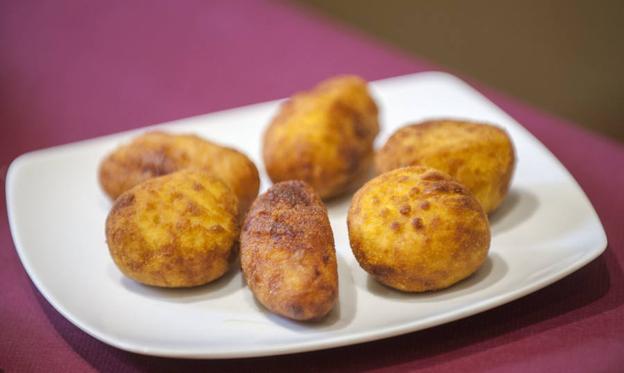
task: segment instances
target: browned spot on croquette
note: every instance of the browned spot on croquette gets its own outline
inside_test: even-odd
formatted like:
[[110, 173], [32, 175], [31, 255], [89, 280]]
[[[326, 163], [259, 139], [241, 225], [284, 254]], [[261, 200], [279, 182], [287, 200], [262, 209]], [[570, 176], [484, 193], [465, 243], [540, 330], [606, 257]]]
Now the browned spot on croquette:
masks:
[[225, 228], [223, 228], [223, 226], [216, 224], [218, 225], [214, 225], [210, 226], [209, 230], [212, 232], [218, 233], [225, 232]]
[[201, 214], [201, 207], [196, 203], [192, 201], [189, 201], [187, 205], [186, 212], [193, 216], [197, 216]]
[[302, 306], [297, 303], [293, 303], [288, 306], [290, 317], [291, 317], [296, 319], [301, 317], [304, 315], [304, 311]]
[[282, 276], [281, 274], [277, 272], [273, 272], [268, 279], [268, 283], [267, 284], [269, 291], [270, 292], [274, 292], [278, 291], [281, 287], [283, 281], [282, 280]]
[[431, 219], [430, 225], [431, 229], [437, 229], [437, 227], [439, 227], [441, 223], [441, 219], [437, 216], [434, 216], [433, 219]]
[[308, 206], [313, 202], [306, 191], [306, 184], [300, 181], [296, 180], [282, 183], [280, 188], [271, 188], [267, 193], [268, 200], [272, 204], [284, 203], [292, 207], [299, 205]]
[[[174, 245], [170, 244], [166, 244], [161, 247], [161, 254], [167, 256], [173, 255], [174, 254], [176, 250]], [[180, 258], [175, 258], [178, 259]]]
[[118, 198], [114, 205], [113, 210], [116, 210], [131, 206], [134, 203], [135, 199], [135, 195], [132, 193], [127, 193]]
[[412, 227], [416, 230], [421, 230], [424, 226], [421, 218], [417, 217], [416, 217], [412, 219], [411, 223]]
[[189, 224], [189, 219], [185, 218], [181, 218], [177, 220], [175, 224], [175, 229], [176, 229], [181, 232], [184, 231], [188, 231], [188, 227], [190, 223]]
[[404, 205], [400, 207], [399, 211], [402, 215], [407, 216], [411, 211], [411, 207], [408, 205]]
[[427, 194], [447, 193], [451, 191], [451, 187], [450, 183], [446, 182], [435, 182], [431, 184], [424, 190], [425, 195], [426, 194]]
[[430, 208], [430, 204], [429, 201], [425, 200], [420, 203], [420, 208], [424, 210], [428, 210]]
[[329, 256], [326, 252], [324, 255], [323, 253], [322, 260], [324, 264], [325, 264], [329, 263], [330, 259], [330, 254]]
[[196, 182], [194, 182], [192, 186], [193, 190], [197, 191], [200, 192], [198, 191], [203, 191], [205, 189], [200, 183]]
[[466, 210], [470, 210], [480, 212], [482, 208], [476, 200], [466, 195], [461, 195], [456, 198], [452, 200], [452, 207], [460, 211]]
[[159, 176], [168, 174], [174, 172], [176, 168], [175, 162], [168, 156], [165, 148], [161, 148], [161, 149], [144, 151], [140, 155], [139, 162], [141, 170], [144, 174], [154, 176]]
[[445, 179], [444, 175], [438, 172], [431, 170], [429, 171], [428, 171], [424, 174], [421, 177], [422, 180], [431, 181], [438, 181], [443, 180]]
[[389, 266], [381, 265], [369, 265], [368, 267], [368, 271], [375, 276], [384, 277], [393, 274], [395, 271], [395, 269]]
[[279, 239], [283, 238], [292, 239], [296, 236], [296, 232], [290, 224], [284, 222], [278, 221], [272, 221], [269, 232], [273, 239]]

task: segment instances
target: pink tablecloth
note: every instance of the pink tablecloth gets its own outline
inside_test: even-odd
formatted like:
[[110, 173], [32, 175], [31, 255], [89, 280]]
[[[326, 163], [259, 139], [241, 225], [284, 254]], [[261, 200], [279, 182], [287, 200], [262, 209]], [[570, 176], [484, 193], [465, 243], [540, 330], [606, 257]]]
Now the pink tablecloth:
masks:
[[[187, 1], [183, 2], [123, 1], [101, 2], [61, 1], [36, 4], [32, 1], [1, 2], [0, 12], [0, 175], [4, 175], [10, 161], [23, 152], [193, 115], [281, 97], [335, 73], [357, 73], [370, 80], [431, 69], [431, 65], [402, 54], [374, 40], [287, 3], [264, 1]], [[610, 244], [603, 255], [579, 271], [553, 285], [517, 301], [470, 318], [420, 332], [361, 345], [288, 356], [238, 360], [190, 361], [148, 357], [125, 352], [98, 342], [69, 323], [46, 302], [31, 283], [19, 261], [9, 233], [3, 198], [0, 204], [0, 365], [5, 371], [86, 371], [92, 369], [110, 371], [209, 369], [240, 371], [349, 371], [369, 369], [423, 369], [448, 372], [484, 370], [527, 371], [616, 371], [624, 368], [624, 224], [624, 147], [482, 87], [476, 86], [544, 142], [575, 176], [593, 203], [605, 227]]]

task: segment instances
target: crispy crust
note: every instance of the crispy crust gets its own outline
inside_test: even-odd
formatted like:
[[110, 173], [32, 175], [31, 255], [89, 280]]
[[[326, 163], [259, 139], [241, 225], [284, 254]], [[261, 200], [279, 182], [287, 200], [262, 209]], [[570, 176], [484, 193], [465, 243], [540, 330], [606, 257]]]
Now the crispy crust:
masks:
[[465, 187], [439, 171], [423, 167], [413, 166], [394, 170], [381, 175], [370, 181], [354, 195], [348, 215], [348, 228], [351, 248], [360, 266], [382, 283], [402, 291], [419, 292], [445, 288], [465, 278], [477, 270], [487, 256], [490, 242], [490, 232], [487, 217], [478, 202]]
[[187, 168], [196, 168], [201, 169], [222, 180], [234, 191], [240, 202], [240, 214], [244, 214], [257, 195], [259, 187], [259, 177], [257, 169], [251, 160], [237, 150], [218, 145], [194, 135], [176, 135], [155, 131], [136, 136], [131, 143], [119, 147], [105, 158], [100, 165], [99, 174], [100, 183], [105, 192], [114, 200], [124, 192], [148, 179], [164, 175]]
[[488, 213], [496, 209], [507, 194], [515, 165], [515, 156], [512, 141], [506, 132], [498, 127], [482, 123], [452, 120], [434, 120], [405, 126], [395, 132], [377, 153], [375, 158], [376, 168], [381, 173], [405, 166], [420, 165], [438, 169], [448, 174], [466, 186], [476, 197]]
[[321, 318], [329, 312], [337, 301], [338, 293], [337, 266], [333, 235], [325, 207], [319, 197], [310, 186], [301, 181], [289, 181], [275, 184], [265, 193], [259, 196], [250, 209], [244, 224], [241, 235], [241, 265], [248, 285], [258, 300], [272, 312], [296, 320], [308, 320]]
[[220, 180], [198, 171], [185, 170], [150, 179], [122, 194], [115, 202], [106, 220], [106, 235], [110, 253], [116, 265], [126, 276], [144, 284], [162, 287], [187, 287], [201, 285], [217, 279], [226, 272], [236, 249], [239, 232], [237, 213], [238, 202], [230, 189]]
[[303, 180], [310, 184], [324, 200], [347, 191], [354, 182], [372, 166], [373, 152], [373, 142], [379, 131], [378, 110], [367, 89], [366, 82], [355, 76], [341, 76], [322, 82], [311, 91], [297, 93], [283, 104], [265, 132], [263, 143], [263, 155], [268, 174], [273, 182], [292, 180]]

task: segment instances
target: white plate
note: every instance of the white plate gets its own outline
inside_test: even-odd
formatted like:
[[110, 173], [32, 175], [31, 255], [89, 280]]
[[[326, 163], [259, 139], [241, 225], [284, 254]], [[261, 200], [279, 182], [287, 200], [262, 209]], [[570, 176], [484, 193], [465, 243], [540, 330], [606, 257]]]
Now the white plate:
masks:
[[[349, 248], [345, 216], [351, 198], [343, 198], [328, 205], [338, 256], [340, 291], [340, 303], [322, 323], [310, 324], [293, 322], [268, 313], [254, 299], [237, 269], [214, 284], [190, 290], [164, 290], [145, 287], [123, 277], [111, 260], [105, 243], [104, 224], [110, 203], [100, 189], [96, 177], [97, 165], [105, 154], [138, 132], [134, 131], [24, 154], [12, 163], [8, 173], [7, 188], [8, 213], [14, 242], [23, 264], [34, 283], [45, 297], [64, 317], [95, 338], [124, 350], [153, 355], [198, 358], [227, 358], [285, 354], [359, 343], [411, 332], [472, 315], [516, 299], [552, 283], [576, 270], [599, 255], [607, 245], [606, 236], [594, 209], [581, 189], [565, 169], [544, 146], [506, 114], [462, 81], [444, 73], [423, 73], [379, 81], [371, 85], [380, 105], [383, 130], [378, 139], [378, 146], [400, 125], [430, 117], [459, 117], [498, 123], [509, 131], [516, 145], [518, 162], [510, 193], [503, 205], [491, 218], [493, 238], [488, 260], [475, 275], [445, 291], [418, 295], [402, 294], [379, 285], [359, 267]], [[163, 124], [157, 127], [177, 132], [193, 132], [244, 151], [255, 161], [262, 173], [262, 190], [271, 185], [263, 170], [260, 154], [260, 135], [276, 109], [279, 101], [275, 101]]]

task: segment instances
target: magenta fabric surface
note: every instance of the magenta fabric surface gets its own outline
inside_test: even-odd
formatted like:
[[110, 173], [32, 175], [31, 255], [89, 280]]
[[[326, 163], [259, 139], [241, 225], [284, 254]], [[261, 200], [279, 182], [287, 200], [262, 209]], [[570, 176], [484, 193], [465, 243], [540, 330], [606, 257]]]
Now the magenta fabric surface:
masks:
[[[356, 73], [370, 80], [433, 69], [432, 65], [403, 54], [377, 41], [287, 2], [261, 1], [106, 1], [102, 2], [68, 1], [45, 2], [21, 1], [0, 2], [0, 171], [3, 189], [5, 172], [12, 158], [28, 151], [189, 116], [287, 96], [335, 73]], [[476, 84], [477, 88], [535, 134], [569, 169], [592, 201], [606, 229], [609, 245], [605, 253], [587, 266], [551, 286], [509, 304], [460, 321], [390, 339], [335, 349], [286, 356], [231, 360], [176, 360], [132, 354], [103, 344], [79, 330], [57, 313], [33, 286], [17, 257], [8, 227], [5, 201], [1, 198], [0, 229], [0, 369], [9, 372], [46, 371], [173, 371], [196, 370], [253, 371], [296, 371], [427, 370], [443, 372], [498, 371], [598, 372], [624, 370], [624, 224], [624, 147]]]

